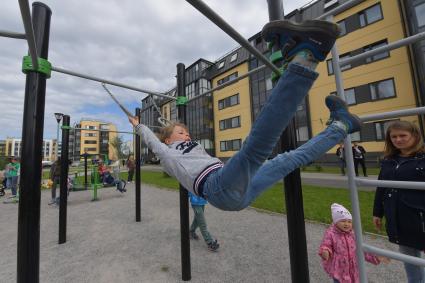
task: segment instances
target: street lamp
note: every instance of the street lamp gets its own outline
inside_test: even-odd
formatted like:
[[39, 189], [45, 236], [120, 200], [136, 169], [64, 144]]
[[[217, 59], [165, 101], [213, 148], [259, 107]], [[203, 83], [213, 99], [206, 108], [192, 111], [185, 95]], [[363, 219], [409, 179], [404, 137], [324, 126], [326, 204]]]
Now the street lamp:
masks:
[[60, 121], [61, 121], [63, 116], [65, 115], [61, 113], [54, 113], [54, 115], [57, 121], [57, 143], [55, 152], [56, 160], [58, 159], [58, 154], [59, 138], [59, 131]]

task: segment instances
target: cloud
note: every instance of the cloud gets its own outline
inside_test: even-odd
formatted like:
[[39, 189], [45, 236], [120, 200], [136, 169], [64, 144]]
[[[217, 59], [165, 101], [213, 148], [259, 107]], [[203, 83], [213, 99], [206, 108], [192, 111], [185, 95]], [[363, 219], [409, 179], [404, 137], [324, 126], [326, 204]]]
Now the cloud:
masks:
[[[55, 66], [153, 91], [166, 91], [175, 85], [176, 64], [182, 62], [188, 66], [200, 58], [212, 61], [236, 47], [237, 43], [212, 23], [198, 11], [185, 1], [165, 0], [102, 0], [85, 1], [81, 0], [66, 1], [44, 0], [52, 11], [49, 50], [49, 61]], [[69, 114], [73, 123], [84, 117], [98, 118], [115, 123], [120, 130], [131, 130], [128, 122], [98, 83], [53, 72], [51, 78], [47, 81], [44, 130], [44, 138], [55, 138], [57, 124], [52, 113], [59, 112]], [[22, 56], [28, 53], [27, 41], [0, 37], [0, 67], [2, 75], [0, 79], [0, 140], [8, 136], [21, 138], [25, 83], [25, 76], [21, 71]], [[265, 0], [233, 1], [210, 0], [205, 2], [246, 38], [256, 34], [268, 20], [267, 2]], [[0, 12], [0, 29], [23, 33], [24, 30], [18, 3], [14, 1], [5, 1]], [[138, 106], [145, 94], [110, 86], [111, 90], [122, 102], [130, 107]], [[283, 0], [285, 11], [289, 12], [309, 1], [305, 0], [293, 1]]]

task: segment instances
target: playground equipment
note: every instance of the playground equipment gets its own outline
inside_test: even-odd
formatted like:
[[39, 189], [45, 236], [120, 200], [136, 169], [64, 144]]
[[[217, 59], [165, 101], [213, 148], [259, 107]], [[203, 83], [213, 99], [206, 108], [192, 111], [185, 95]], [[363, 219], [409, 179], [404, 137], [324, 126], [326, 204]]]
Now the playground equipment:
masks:
[[[33, 14], [31, 19], [27, 0], [19, 0], [25, 31], [25, 35], [6, 31], [0, 34], [11, 38], [26, 39], [28, 43], [30, 56], [24, 58], [23, 70], [27, 75], [25, 97], [24, 117], [22, 138], [25, 142], [23, 148], [21, 183], [22, 187], [19, 209], [18, 232], [18, 259], [17, 282], [38, 282], [39, 278], [40, 234], [40, 192], [38, 188], [41, 180], [41, 156], [46, 80], [54, 71], [154, 95], [176, 100], [179, 119], [186, 123], [185, 108], [188, 101], [185, 95], [185, 67], [181, 63], [177, 65], [177, 98], [111, 81], [98, 78], [51, 66], [47, 60], [51, 10], [43, 3], [33, 3]], [[305, 252], [305, 229], [303, 225], [302, 196], [290, 194], [299, 192], [299, 172], [284, 179], [288, 187], [296, 188], [292, 191], [285, 190], [287, 200], [288, 220], [288, 232], [290, 236], [290, 248], [292, 277], [294, 282], [309, 282], [307, 259]], [[425, 189], [410, 182], [372, 181], [355, 178], [351, 151], [346, 151], [346, 160], [348, 160], [348, 178], [357, 243], [357, 250], [360, 270], [361, 282], [367, 282], [364, 265], [364, 260], [361, 254], [364, 250], [419, 265], [425, 265], [424, 260], [383, 250], [364, 244], [362, 236], [356, 185], [382, 185], [405, 189]], [[344, 98], [344, 90], [341, 77], [341, 67], [359, 60], [415, 42], [425, 38], [425, 32], [410, 37], [341, 61], [336, 46], [332, 51], [333, 63], [338, 95]], [[275, 66], [229, 25], [200, 0], [186, 0], [205, 15], [262, 62], [266, 65], [256, 69], [256, 71], [267, 67], [279, 74], [279, 68]], [[190, 280], [190, 251], [188, 227], [189, 222], [187, 192], [184, 188], [180, 187], [181, 244], [182, 248], [182, 280]], [[363, 122], [425, 113], [425, 107], [398, 111], [362, 117]], [[60, 204], [60, 244], [66, 241], [66, 197], [63, 197]], [[268, 0], [270, 19], [277, 19], [283, 15], [282, 0]], [[332, 20], [332, 15], [339, 13], [361, 2], [361, 0], [351, 0], [324, 14], [319, 18]], [[136, 222], [140, 220], [140, 190], [137, 186], [140, 181], [140, 174], [136, 172]], [[68, 152], [68, 147], [63, 145], [70, 130], [63, 127], [62, 139], [63, 143], [62, 152]], [[61, 192], [66, 196], [66, 179], [61, 179]], [[136, 135], [136, 156], [140, 156], [140, 140]], [[61, 175], [67, 176], [68, 168], [66, 164], [62, 163]], [[64, 115], [63, 125], [69, 127], [69, 116]], [[227, 83], [234, 83], [247, 76], [246, 74]], [[350, 146], [350, 136], [345, 141], [346, 148]], [[136, 115], [140, 118], [140, 109], [136, 109]], [[284, 141], [290, 145], [293, 138]], [[136, 168], [140, 168], [140, 160], [136, 164]], [[67, 158], [63, 158], [61, 162], [67, 162]]]

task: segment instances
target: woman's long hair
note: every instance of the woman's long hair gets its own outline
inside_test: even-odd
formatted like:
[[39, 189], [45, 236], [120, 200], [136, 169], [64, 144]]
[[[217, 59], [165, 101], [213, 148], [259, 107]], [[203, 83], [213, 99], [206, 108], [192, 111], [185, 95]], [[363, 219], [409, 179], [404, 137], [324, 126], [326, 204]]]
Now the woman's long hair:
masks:
[[391, 140], [391, 130], [401, 130], [409, 132], [416, 139], [414, 147], [410, 155], [415, 155], [418, 153], [425, 153], [425, 147], [423, 141], [422, 136], [418, 127], [418, 126], [411, 122], [405, 121], [395, 121], [390, 123], [386, 131], [385, 141], [384, 158], [392, 157], [400, 153], [400, 150], [396, 148], [393, 144]]

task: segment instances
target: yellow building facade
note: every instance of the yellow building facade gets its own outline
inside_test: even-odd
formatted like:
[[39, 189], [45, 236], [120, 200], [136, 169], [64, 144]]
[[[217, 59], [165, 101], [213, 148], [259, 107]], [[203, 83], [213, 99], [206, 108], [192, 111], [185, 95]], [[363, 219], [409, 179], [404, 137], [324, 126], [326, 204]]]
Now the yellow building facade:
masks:
[[[353, 65], [342, 68], [343, 85], [347, 99], [350, 103], [350, 111], [360, 116], [416, 107], [415, 93], [412, 73], [407, 48], [402, 47], [368, 60], [366, 64], [358, 66]], [[383, 1], [367, 0], [336, 16], [334, 21], [341, 23], [354, 16], [359, 16], [361, 25], [366, 24], [344, 35], [337, 40], [336, 44], [340, 57], [353, 56], [357, 54], [385, 44], [394, 42], [404, 38], [403, 24], [397, 0], [387, 0]], [[326, 127], [325, 123], [330, 115], [324, 103], [325, 97], [336, 92], [335, 75], [329, 75], [329, 67], [326, 61], [318, 66], [317, 70], [320, 74], [309, 95], [310, 108], [311, 126], [313, 135], [317, 134]], [[366, 126], [369, 132], [358, 136], [354, 135], [353, 140], [359, 139], [363, 141], [366, 134], [373, 135], [372, 130], [375, 129], [375, 139], [363, 142], [362, 144], [368, 152], [382, 152], [384, 144], [382, 137], [386, 121], [375, 121], [372, 125]], [[376, 13], [380, 9], [383, 17], [371, 19], [369, 24], [367, 16], [372, 13]], [[418, 123], [418, 119], [414, 117], [401, 118]], [[366, 93], [370, 94], [370, 101], [364, 97]], [[378, 98], [374, 97], [378, 91]], [[329, 152], [336, 152], [335, 148]]]
[[[118, 131], [115, 125], [111, 123], [107, 123], [95, 120], [80, 120], [80, 127], [85, 130], [81, 130], [80, 143], [80, 154], [86, 153], [93, 155], [99, 155], [107, 153], [110, 160], [117, 160], [117, 154], [115, 149], [110, 143], [117, 137], [117, 133], [113, 132], [106, 132], [107, 131]], [[105, 130], [105, 132], [101, 132], [96, 130]]]
[[[228, 158], [234, 155], [238, 150], [250, 131], [251, 125], [251, 107], [249, 78], [247, 77], [222, 89], [213, 92], [214, 131], [215, 139], [215, 147], [216, 157], [221, 158]], [[248, 72], [248, 64], [244, 62], [212, 79], [212, 86], [215, 87], [222, 81], [237, 74], [237, 77]]]

